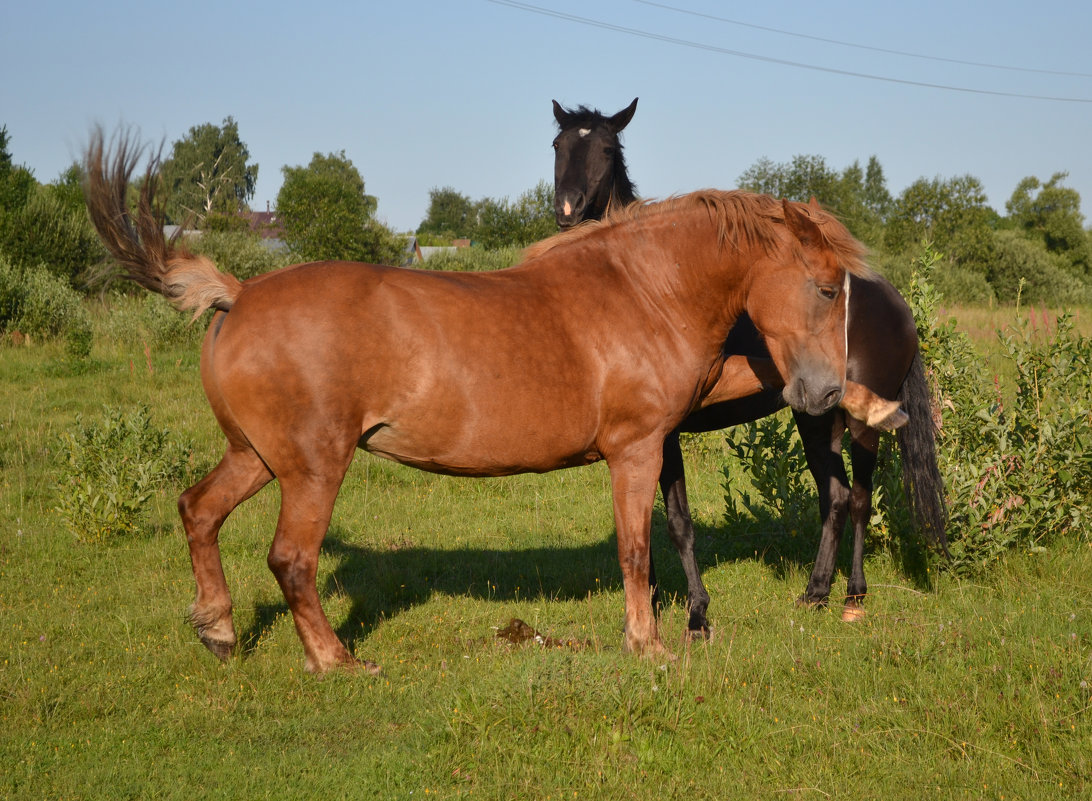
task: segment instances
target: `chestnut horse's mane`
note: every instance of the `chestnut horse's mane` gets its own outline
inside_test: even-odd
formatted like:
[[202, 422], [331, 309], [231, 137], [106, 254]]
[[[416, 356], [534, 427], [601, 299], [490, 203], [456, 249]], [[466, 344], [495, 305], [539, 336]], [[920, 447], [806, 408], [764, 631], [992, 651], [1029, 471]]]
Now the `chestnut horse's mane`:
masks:
[[[637, 201], [623, 207], [612, 207], [602, 221], [588, 220], [567, 231], [562, 232], [528, 247], [524, 253], [525, 260], [539, 256], [557, 247], [592, 236], [602, 229], [615, 227], [635, 220], [683, 211], [693, 208], [705, 208], [717, 223], [720, 242], [736, 245], [771, 247], [780, 240], [780, 228], [784, 223], [783, 202], [769, 196], [738, 190], [725, 191], [709, 189], [672, 197], [662, 201]], [[835, 252], [843, 268], [856, 276], [867, 277], [873, 274], [865, 262], [867, 250], [834, 215], [814, 205], [791, 201], [787, 201], [816, 224], [823, 237], [824, 244]]]

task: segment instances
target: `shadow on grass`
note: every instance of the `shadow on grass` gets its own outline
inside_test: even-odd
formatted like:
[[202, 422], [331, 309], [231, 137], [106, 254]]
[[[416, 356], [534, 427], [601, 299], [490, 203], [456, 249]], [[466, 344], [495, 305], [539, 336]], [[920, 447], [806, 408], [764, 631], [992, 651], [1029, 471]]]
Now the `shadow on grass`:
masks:
[[[323, 552], [338, 561], [319, 589], [322, 596], [338, 592], [351, 600], [351, 608], [336, 631], [339, 637], [350, 649], [385, 619], [426, 602], [436, 593], [510, 602], [533, 599], [582, 600], [592, 592], [621, 590], [622, 585], [613, 530], [601, 542], [578, 547], [550, 546], [527, 549], [442, 549], [411, 546], [376, 549], [353, 543], [351, 533], [334, 524], [323, 543]], [[779, 579], [811, 567], [818, 544], [818, 523], [804, 536], [791, 536], [776, 519], [769, 516], [744, 527], [695, 524], [695, 551], [702, 571], [722, 563], [760, 561]], [[679, 559], [668, 538], [663, 510], [657, 507], [653, 520], [653, 558], [660, 586], [666, 597], [686, 597], [686, 583]], [[289, 613], [286, 603], [260, 604], [251, 625], [239, 637], [244, 654], [253, 650], [278, 617]], [[929, 589], [927, 549], [904, 542], [895, 560], [901, 563], [903, 573], [922, 589]], [[848, 531], [839, 550], [837, 566], [843, 576], [849, 573], [852, 536]], [[839, 598], [837, 585], [831, 598]]]

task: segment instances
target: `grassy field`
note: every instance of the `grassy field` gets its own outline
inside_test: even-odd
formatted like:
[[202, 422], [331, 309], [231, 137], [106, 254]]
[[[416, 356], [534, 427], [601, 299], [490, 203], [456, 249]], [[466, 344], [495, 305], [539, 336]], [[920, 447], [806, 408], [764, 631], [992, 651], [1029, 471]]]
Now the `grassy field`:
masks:
[[[796, 610], [810, 565], [815, 534], [785, 535], [724, 525], [723, 451], [715, 437], [687, 454], [700, 557], [712, 597], [713, 640], [686, 646], [684, 608], [677, 598], [665, 608], [661, 628], [679, 660], [661, 665], [620, 652], [623, 602], [613, 537], [607, 472], [601, 465], [544, 475], [485, 480], [440, 478], [360, 455], [342, 491], [320, 565], [319, 586], [334, 627], [357, 655], [383, 664], [384, 675], [306, 676], [291, 618], [264, 560], [278, 508], [275, 485], [242, 506], [223, 529], [222, 546], [241, 641], [238, 656], [223, 666], [204, 650], [182, 618], [193, 592], [187, 550], [174, 507], [177, 487], [154, 498], [148, 526], [136, 537], [95, 545], [80, 544], [56, 515], [58, 438], [80, 414], [95, 419], [105, 405], [150, 406], [155, 424], [194, 444], [196, 469], [215, 463], [222, 445], [198, 384], [196, 345], [147, 350], [138, 344], [95, 349], [90, 369], [73, 369], [59, 344], [0, 350], [0, 797], [21, 799], [120, 798], [402, 798], [567, 799], [1088, 798], [1092, 786], [1092, 548], [1073, 544], [1034, 554], [1014, 554], [974, 581], [939, 572], [909, 576], [884, 553], [870, 556], [868, 615], [860, 624], [843, 624], [835, 611]], [[658, 508], [654, 522], [657, 567], [669, 592], [685, 587]], [[495, 634], [515, 617], [565, 646], [513, 645]]]

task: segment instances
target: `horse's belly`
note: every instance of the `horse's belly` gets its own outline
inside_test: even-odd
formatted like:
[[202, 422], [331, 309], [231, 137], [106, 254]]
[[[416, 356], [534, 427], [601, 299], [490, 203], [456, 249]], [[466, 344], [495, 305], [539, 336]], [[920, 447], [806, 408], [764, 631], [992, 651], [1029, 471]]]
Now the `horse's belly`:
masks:
[[395, 424], [379, 424], [362, 435], [359, 445], [370, 453], [429, 472], [469, 476], [497, 476], [528, 472], [541, 472], [593, 463], [601, 458], [593, 445], [579, 438], [559, 434], [545, 435], [538, 431], [499, 431], [487, 425], [477, 429], [462, 427], [455, 433], [439, 424], [431, 430], [420, 430]]

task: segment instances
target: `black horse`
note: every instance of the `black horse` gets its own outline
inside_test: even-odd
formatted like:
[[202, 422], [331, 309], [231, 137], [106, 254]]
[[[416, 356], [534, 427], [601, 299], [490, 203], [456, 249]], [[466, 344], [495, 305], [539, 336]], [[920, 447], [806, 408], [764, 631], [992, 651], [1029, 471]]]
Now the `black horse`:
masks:
[[[904, 487], [917, 530], [947, 553], [946, 532], [947, 517], [942, 480], [936, 463], [935, 436], [930, 393], [919, 354], [916, 328], [909, 306], [893, 286], [883, 278], [864, 279], [853, 276], [850, 282], [847, 378], [862, 384], [883, 398], [897, 398], [910, 420], [897, 431]], [[837, 551], [847, 518], [853, 522], [854, 544], [843, 619], [860, 619], [867, 586], [863, 570], [864, 538], [871, 514], [873, 482], [880, 433], [837, 408], [819, 417], [793, 412], [809, 466], [817, 487], [823, 524], [818, 552], [807, 587], [799, 602], [808, 605], [826, 605], [831, 591]], [[571, 112], [554, 101], [553, 110], [560, 132], [555, 139], [555, 208], [558, 225], [563, 229], [585, 220], [601, 218], [610, 205], [635, 202], [637, 192], [626, 171], [619, 134], [636, 112], [636, 98], [629, 107], [610, 117], [583, 106]], [[708, 635], [708, 593], [703, 585], [694, 552], [694, 531], [687, 499], [679, 433], [712, 431], [759, 419], [786, 407], [779, 391], [766, 391], [740, 400], [712, 405], [693, 414], [664, 443], [660, 484], [665, 503], [669, 535], [681, 558], [688, 584], [689, 628], [692, 635]], [[746, 314], [742, 314], [725, 344], [724, 353], [769, 358], [763, 340]], [[850, 485], [842, 455], [842, 439], [847, 426], [851, 437], [850, 453], [853, 481]]]

